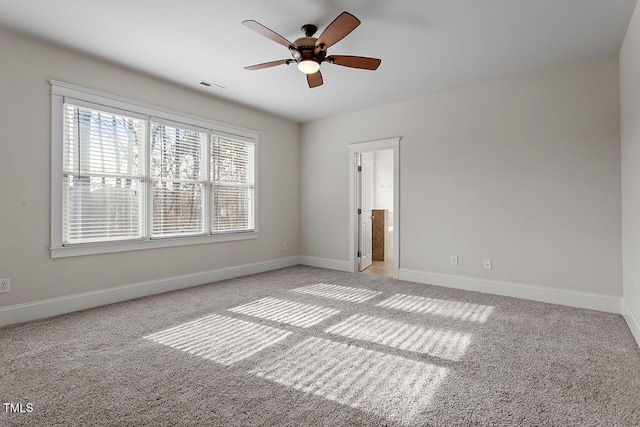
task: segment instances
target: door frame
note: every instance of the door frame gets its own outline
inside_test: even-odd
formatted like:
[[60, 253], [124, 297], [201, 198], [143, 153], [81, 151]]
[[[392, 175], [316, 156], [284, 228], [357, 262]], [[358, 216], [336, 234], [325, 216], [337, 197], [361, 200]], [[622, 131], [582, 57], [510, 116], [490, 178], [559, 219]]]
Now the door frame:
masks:
[[399, 279], [400, 257], [400, 143], [401, 137], [394, 138], [351, 144], [349, 146], [349, 175], [350, 179], [349, 186], [349, 215], [350, 251], [349, 259], [353, 272], [359, 272], [359, 260], [357, 256], [359, 233], [357, 209], [359, 202], [360, 193], [357, 187], [359, 181], [357, 177], [358, 154], [365, 152], [369, 152], [383, 150], [393, 150], [393, 170], [394, 182], [393, 195], [394, 199], [393, 226], [393, 279]]

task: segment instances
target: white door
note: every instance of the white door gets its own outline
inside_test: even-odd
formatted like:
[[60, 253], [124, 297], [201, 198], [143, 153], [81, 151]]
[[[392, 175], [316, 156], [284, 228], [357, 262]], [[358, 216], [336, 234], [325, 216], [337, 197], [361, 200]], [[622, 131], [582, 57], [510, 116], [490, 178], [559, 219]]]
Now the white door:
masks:
[[374, 187], [373, 182], [373, 177], [374, 153], [361, 153], [360, 187], [361, 203], [361, 209], [360, 222], [361, 226], [360, 233], [360, 246], [361, 250], [360, 271], [364, 270], [372, 264], [372, 218], [373, 196]]

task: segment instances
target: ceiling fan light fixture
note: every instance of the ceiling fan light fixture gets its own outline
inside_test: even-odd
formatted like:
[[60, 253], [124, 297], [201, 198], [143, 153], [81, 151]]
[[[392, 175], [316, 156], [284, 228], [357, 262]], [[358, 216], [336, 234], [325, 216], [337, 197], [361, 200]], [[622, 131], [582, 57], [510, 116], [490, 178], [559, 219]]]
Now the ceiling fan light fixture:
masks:
[[241, 21], [243, 25], [269, 39], [287, 48], [293, 58], [277, 60], [245, 67], [246, 70], [257, 70], [287, 64], [296, 63], [299, 70], [305, 74], [309, 88], [314, 88], [323, 85], [323, 78], [320, 70], [322, 62], [326, 62], [340, 66], [366, 70], [376, 70], [381, 63], [381, 59], [356, 56], [338, 55], [327, 56], [327, 48], [335, 44], [351, 33], [361, 23], [356, 17], [345, 11], [330, 23], [318, 38], [314, 37], [317, 27], [311, 24], [306, 24], [301, 27], [304, 37], [299, 38], [292, 43], [284, 37], [254, 20]]
[[297, 66], [300, 71], [305, 74], [313, 74], [317, 72], [320, 68], [320, 64], [317, 62], [313, 60], [304, 60], [299, 62], [298, 62]]

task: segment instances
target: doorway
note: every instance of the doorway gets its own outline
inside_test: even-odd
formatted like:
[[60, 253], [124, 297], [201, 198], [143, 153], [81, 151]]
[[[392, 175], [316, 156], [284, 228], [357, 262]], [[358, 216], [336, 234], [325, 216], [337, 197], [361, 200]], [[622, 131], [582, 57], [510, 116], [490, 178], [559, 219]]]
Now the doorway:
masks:
[[352, 240], [351, 244], [352, 252], [353, 271], [391, 276], [397, 279], [400, 262], [399, 239], [399, 146], [400, 138], [368, 142], [350, 145], [351, 170], [350, 195]]

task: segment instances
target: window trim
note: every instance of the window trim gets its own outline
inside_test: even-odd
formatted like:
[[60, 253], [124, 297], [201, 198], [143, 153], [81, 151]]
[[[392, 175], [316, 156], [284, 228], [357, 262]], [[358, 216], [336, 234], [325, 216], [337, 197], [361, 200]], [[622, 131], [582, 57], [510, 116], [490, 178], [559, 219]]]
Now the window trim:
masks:
[[[241, 240], [255, 239], [259, 237], [259, 184], [258, 180], [259, 132], [172, 110], [54, 80], [49, 80], [51, 87], [51, 223], [50, 250], [51, 258], [55, 258], [169, 247], [203, 244]], [[63, 123], [65, 97], [68, 102], [78, 102], [86, 105], [114, 110], [147, 120], [155, 119], [214, 132], [219, 135], [243, 140], [254, 144], [254, 197], [253, 204], [254, 226], [252, 231], [229, 232], [204, 235], [155, 238], [151, 239], [79, 244], [63, 247], [62, 240], [63, 210]]]

